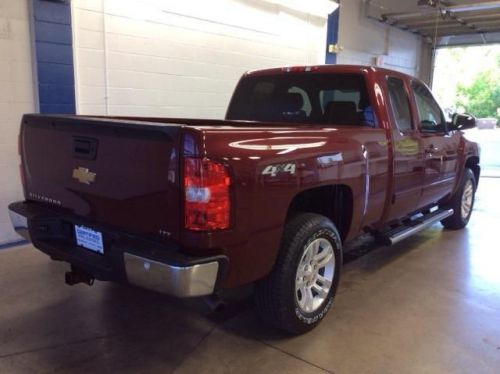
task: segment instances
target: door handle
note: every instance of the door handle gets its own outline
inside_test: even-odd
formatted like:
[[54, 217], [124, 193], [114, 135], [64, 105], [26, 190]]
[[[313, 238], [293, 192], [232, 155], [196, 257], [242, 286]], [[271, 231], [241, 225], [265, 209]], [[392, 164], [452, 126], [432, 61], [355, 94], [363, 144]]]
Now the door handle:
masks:
[[96, 158], [98, 142], [97, 139], [94, 139], [82, 137], [73, 137], [73, 155], [75, 158], [86, 159], [94, 160]]

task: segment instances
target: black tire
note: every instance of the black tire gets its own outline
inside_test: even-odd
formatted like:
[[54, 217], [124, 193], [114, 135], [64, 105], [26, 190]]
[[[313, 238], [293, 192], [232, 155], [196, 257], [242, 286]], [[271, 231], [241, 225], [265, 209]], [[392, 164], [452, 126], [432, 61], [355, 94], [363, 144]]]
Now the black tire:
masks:
[[[464, 228], [468, 224], [473, 209], [476, 189], [477, 187], [475, 176], [471, 169], [465, 168], [463, 176], [457, 191], [448, 203], [442, 206], [443, 208], [452, 209], [454, 210], [453, 215], [441, 221], [442, 225], [447, 229], [454, 230], [458, 230]], [[472, 197], [470, 209], [465, 216], [462, 212], [462, 201], [464, 194], [468, 192], [466, 186], [470, 183], [472, 184]]]
[[[340, 236], [334, 224], [327, 218], [318, 214], [302, 213], [288, 222], [285, 227], [279, 253], [273, 270], [267, 277], [257, 283], [255, 290], [255, 297], [258, 314], [268, 323], [291, 334], [299, 334], [309, 331], [319, 324], [331, 307], [339, 282], [342, 263], [342, 249]], [[317, 247], [320, 255], [325, 251], [331, 254], [333, 249], [333, 264], [329, 261], [331, 283], [329, 291], [319, 295], [320, 299], [317, 308], [311, 312], [306, 312], [299, 306], [301, 295], [301, 290], [296, 290], [296, 280], [302, 279], [304, 288], [306, 286], [305, 277], [299, 277], [298, 268], [303, 265], [306, 258], [306, 249], [314, 247], [314, 243], [320, 243]], [[319, 269], [315, 272], [324, 279], [326, 268], [321, 268], [320, 263], [316, 262]], [[313, 288], [321, 285], [322, 281], [315, 279], [306, 285], [313, 284]], [[314, 295], [315, 290], [309, 292], [315, 299], [319, 294]]]

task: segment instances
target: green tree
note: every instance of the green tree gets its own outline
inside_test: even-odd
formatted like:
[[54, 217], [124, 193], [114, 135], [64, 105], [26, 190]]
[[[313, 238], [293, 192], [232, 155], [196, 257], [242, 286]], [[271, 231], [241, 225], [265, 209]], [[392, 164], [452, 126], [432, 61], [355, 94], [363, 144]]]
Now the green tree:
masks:
[[478, 118], [493, 117], [500, 119], [500, 58], [498, 68], [498, 69], [478, 73], [474, 80], [470, 85], [466, 86], [458, 84], [457, 89], [457, 104], [462, 107], [468, 112], [472, 114]]

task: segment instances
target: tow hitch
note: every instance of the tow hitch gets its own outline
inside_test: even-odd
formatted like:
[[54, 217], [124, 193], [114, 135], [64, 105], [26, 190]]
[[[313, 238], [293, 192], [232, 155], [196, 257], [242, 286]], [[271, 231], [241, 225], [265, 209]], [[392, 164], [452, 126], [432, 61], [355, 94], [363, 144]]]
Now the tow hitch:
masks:
[[85, 272], [80, 269], [73, 266], [71, 266], [71, 270], [70, 271], [65, 273], [65, 280], [66, 284], [72, 286], [80, 283], [84, 283], [88, 285], [88, 286], [92, 286], [94, 282], [94, 277]]

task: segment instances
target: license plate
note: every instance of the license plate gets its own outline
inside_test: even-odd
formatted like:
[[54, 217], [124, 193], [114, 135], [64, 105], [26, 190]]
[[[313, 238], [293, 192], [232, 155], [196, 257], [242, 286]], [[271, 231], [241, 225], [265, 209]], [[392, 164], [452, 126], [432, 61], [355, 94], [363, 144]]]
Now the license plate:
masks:
[[87, 227], [83, 226], [75, 225], [75, 233], [77, 245], [97, 253], [104, 254], [104, 250], [102, 233], [91, 229]]

